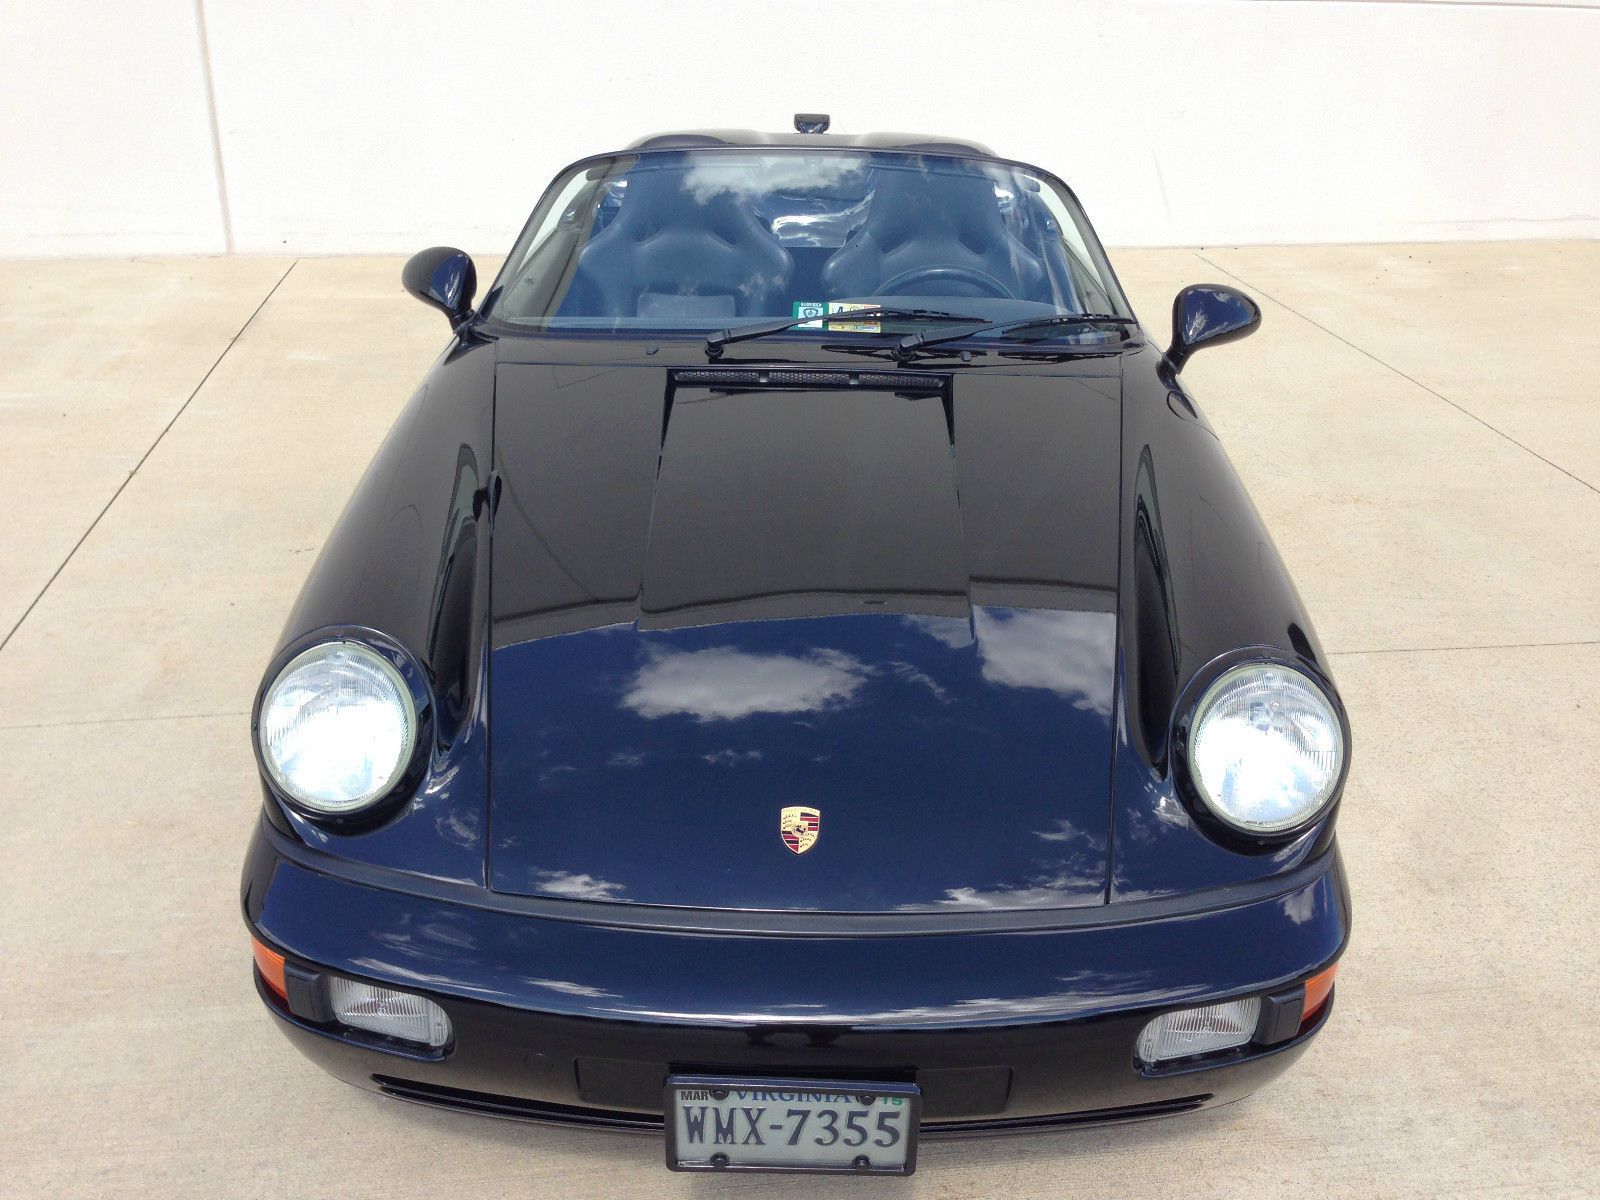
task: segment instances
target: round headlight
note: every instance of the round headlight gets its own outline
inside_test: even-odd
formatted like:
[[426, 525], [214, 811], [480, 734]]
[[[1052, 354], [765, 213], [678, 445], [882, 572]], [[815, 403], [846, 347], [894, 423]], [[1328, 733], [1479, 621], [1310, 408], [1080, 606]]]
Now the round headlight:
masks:
[[286, 665], [266, 692], [260, 709], [258, 733], [263, 762], [273, 781], [292, 800], [312, 811], [332, 815], [351, 814], [385, 797], [406, 773], [416, 743], [417, 713], [409, 689], [396, 667], [368, 646], [348, 641], [333, 641], [305, 650]]
[[1209, 687], [1197, 707], [1190, 731], [1188, 758], [1191, 778], [1206, 806], [1225, 823], [1249, 833], [1275, 835], [1303, 826], [1315, 818], [1330, 801], [1340, 778], [1344, 757], [1344, 740], [1339, 716], [1323, 690], [1299, 671], [1281, 665], [1253, 664], [1229, 669]]

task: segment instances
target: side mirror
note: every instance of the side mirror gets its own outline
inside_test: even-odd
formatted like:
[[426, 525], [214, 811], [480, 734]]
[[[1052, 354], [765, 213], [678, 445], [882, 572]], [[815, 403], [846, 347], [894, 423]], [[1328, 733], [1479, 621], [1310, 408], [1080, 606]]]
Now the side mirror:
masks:
[[1173, 306], [1173, 339], [1166, 356], [1175, 374], [1180, 371], [1194, 351], [1204, 346], [1217, 345], [1237, 340], [1255, 331], [1261, 320], [1260, 308], [1250, 297], [1232, 288], [1218, 284], [1201, 284], [1184, 287], [1176, 296]]
[[477, 287], [475, 265], [468, 254], [452, 247], [434, 247], [419, 252], [408, 261], [402, 271], [402, 283], [406, 291], [425, 303], [442, 311], [450, 321], [453, 330], [457, 330], [472, 314], [472, 303]]

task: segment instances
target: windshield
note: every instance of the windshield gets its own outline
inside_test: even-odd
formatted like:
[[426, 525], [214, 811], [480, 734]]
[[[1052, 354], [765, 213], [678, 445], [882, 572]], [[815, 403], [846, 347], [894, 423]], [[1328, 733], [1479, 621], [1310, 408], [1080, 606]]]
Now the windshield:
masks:
[[[906, 313], [862, 322], [801, 326], [791, 336], [839, 338], [924, 328], [914, 309], [994, 323], [1081, 313], [1131, 315], [1097, 240], [1074, 199], [1058, 182], [1017, 165], [942, 155], [824, 149], [703, 149], [621, 155], [578, 165], [556, 181], [545, 195], [484, 302], [484, 314], [495, 321], [533, 329], [702, 334], [751, 321], [813, 317], [868, 304]], [[1114, 330], [1078, 327], [1032, 329], [1027, 338], [1095, 342], [1118, 336]]]

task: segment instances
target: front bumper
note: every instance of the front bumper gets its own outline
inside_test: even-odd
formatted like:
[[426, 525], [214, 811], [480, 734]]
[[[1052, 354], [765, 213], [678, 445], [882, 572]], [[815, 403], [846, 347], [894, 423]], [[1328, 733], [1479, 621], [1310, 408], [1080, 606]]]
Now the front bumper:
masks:
[[1239, 1099], [1286, 1069], [1326, 1021], [1331, 1002], [1303, 1029], [1272, 1046], [1254, 1045], [1181, 1066], [1151, 1070], [1136, 1063], [1133, 1047], [1141, 1028], [1161, 1011], [1291, 988], [1337, 959], [1348, 937], [1350, 916], [1343, 872], [1335, 851], [1271, 889], [1129, 921], [1109, 907], [1067, 928], [1002, 928], [843, 935], [650, 928], [535, 915], [485, 892], [478, 905], [346, 878], [259, 829], [244, 876], [244, 912], [253, 934], [304, 972], [333, 972], [427, 995], [448, 1013], [455, 1039], [442, 1053], [398, 1053], [354, 1032], [308, 1020], [263, 989], [263, 996], [292, 1042], [329, 1072], [357, 1086], [413, 1100], [505, 1116], [659, 1130], [664, 1079], [670, 1073], [917, 1082], [923, 1091], [924, 1131], [960, 1132], [1098, 1122], [1161, 1115]]

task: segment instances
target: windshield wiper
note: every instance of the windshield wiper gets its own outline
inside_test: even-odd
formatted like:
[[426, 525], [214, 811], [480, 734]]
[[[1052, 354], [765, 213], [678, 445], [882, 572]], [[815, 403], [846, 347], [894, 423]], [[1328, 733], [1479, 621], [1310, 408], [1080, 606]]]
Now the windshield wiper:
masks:
[[972, 328], [937, 334], [927, 333], [908, 335], [895, 346], [894, 354], [899, 361], [906, 361], [919, 349], [948, 343], [983, 334], [1006, 334], [1032, 328], [1089, 324], [1112, 324], [1120, 326], [1133, 326], [1138, 324], [1134, 318], [1111, 314], [1066, 314], [979, 325]]
[[842, 323], [879, 318], [969, 323], [982, 322], [984, 318], [968, 316], [939, 310], [878, 306], [843, 312], [837, 312], [808, 317], [783, 319], [724, 330], [708, 336], [705, 345], [708, 356], [717, 359], [726, 345], [759, 338], [808, 324]]

